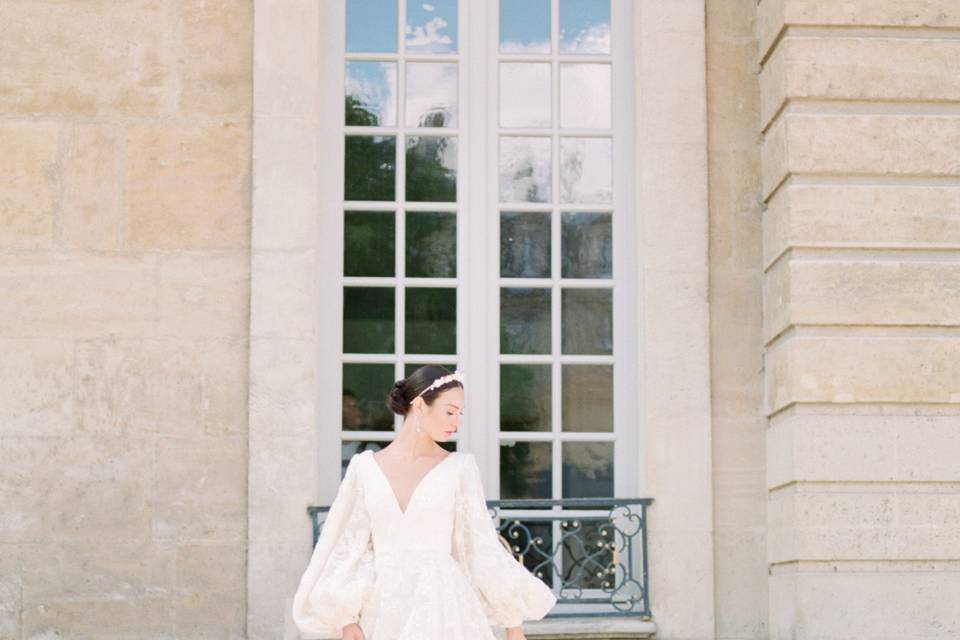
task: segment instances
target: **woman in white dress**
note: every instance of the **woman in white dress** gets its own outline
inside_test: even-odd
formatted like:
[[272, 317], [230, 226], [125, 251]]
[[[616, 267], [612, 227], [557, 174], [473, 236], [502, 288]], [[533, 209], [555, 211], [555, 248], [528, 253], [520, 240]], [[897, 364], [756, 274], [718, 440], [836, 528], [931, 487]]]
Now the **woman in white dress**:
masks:
[[464, 407], [463, 375], [438, 366], [423, 366], [395, 384], [386, 401], [392, 410], [404, 416], [403, 426], [392, 443], [376, 453], [370, 450], [353, 454], [293, 600], [292, 617], [304, 638], [341, 638], [345, 640], [494, 640], [494, 628], [505, 628], [507, 640], [523, 640], [522, 621], [542, 619], [557, 601], [550, 588], [518, 562], [501, 542], [487, 508], [479, 470], [473, 454], [447, 451], [438, 444], [456, 433]]

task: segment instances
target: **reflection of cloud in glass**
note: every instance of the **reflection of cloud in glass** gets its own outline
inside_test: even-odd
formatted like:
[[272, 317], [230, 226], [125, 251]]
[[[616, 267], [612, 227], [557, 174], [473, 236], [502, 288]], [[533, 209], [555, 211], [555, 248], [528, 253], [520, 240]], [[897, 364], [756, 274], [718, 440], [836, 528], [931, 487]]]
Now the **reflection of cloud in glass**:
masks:
[[500, 138], [499, 159], [499, 190], [501, 202], [549, 202], [551, 197], [550, 183], [551, 179], [551, 139], [544, 137], [505, 137]]
[[410, 126], [457, 127], [457, 63], [410, 63], [406, 66], [406, 102], [405, 125]]
[[560, 52], [579, 54], [610, 54], [610, 0], [560, 0]]
[[346, 8], [346, 51], [351, 52], [397, 52], [397, 16], [398, 10], [396, 0], [348, 0]]
[[500, 0], [500, 53], [550, 53], [550, 0]]
[[505, 63], [500, 63], [500, 125], [506, 127], [519, 127], [523, 126], [542, 127], [549, 126], [551, 121], [551, 80], [549, 63]]
[[412, 2], [408, 3], [405, 27], [405, 47], [408, 52], [456, 52], [457, 10], [456, 0], [437, 0], [430, 4]]
[[560, 138], [560, 181], [561, 201], [566, 202], [589, 203], [610, 203], [612, 199], [612, 141], [608, 138]]
[[[381, 126], [392, 126], [396, 124], [396, 88], [397, 76], [395, 63], [381, 62], [352, 61], [346, 64], [345, 85], [346, 95], [353, 98], [353, 108], [366, 112], [367, 118], [371, 123]], [[348, 111], [346, 124], [367, 124], [352, 117]]]
[[562, 127], [591, 128], [609, 128], [611, 123], [611, 68], [609, 64], [560, 64], [560, 122]]

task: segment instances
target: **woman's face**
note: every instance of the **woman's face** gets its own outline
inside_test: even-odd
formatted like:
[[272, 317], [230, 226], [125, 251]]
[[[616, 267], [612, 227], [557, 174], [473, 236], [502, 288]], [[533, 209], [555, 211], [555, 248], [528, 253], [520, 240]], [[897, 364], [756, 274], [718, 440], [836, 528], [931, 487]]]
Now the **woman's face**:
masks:
[[459, 428], [461, 415], [465, 409], [463, 388], [453, 387], [440, 393], [434, 400], [433, 405], [427, 405], [423, 402], [420, 417], [420, 428], [435, 441], [444, 442], [455, 434]]

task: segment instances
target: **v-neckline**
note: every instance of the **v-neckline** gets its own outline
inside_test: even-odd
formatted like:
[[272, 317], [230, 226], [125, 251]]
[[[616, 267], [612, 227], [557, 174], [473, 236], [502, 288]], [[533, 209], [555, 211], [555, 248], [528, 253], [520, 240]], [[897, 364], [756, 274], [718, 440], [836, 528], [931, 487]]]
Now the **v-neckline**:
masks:
[[375, 457], [373, 450], [369, 450], [371, 461], [376, 468], [380, 476], [383, 480], [393, 498], [393, 502], [402, 517], [407, 514], [420, 487], [436, 469], [443, 465], [447, 460], [453, 456], [455, 452], [449, 452], [443, 459], [428, 470], [419, 480], [414, 487], [407, 502], [406, 509], [401, 508], [396, 492], [386, 474]]

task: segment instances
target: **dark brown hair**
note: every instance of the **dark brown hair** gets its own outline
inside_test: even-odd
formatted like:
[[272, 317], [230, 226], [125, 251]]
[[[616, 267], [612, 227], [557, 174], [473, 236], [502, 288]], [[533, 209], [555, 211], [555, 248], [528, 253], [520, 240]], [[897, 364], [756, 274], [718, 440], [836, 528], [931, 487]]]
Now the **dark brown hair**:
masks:
[[[425, 365], [415, 370], [404, 379], [396, 381], [386, 398], [386, 404], [394, 413], [405, 416], [409, 411], [412, 400], [437, 379], [453, 373], [444, 367], [437, 365]], [[438, 387], [430, 390], [421, 396], [427, 405], [431, 405], [436, 397], [442, 392], [455, 387], [463, 388], [462, 382], [455, 380], [451, 380]]]

